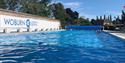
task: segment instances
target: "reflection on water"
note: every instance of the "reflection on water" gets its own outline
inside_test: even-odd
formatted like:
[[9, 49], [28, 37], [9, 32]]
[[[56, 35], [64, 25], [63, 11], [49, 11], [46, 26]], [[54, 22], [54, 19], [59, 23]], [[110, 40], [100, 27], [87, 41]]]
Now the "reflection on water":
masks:
[[11, 36], [13, 35], [4, 36], [0, 36], [0, 61], [6, 62], [19, 63], [24, 63], [28, 62], [29, 63], [62, 63], [124, 63], [125, 61], [125, 41], [119, 39], [103, 32], [98, 34], [94, 31], [62, 31], [58, 32], [46, 32], [43, 34], [44, 33], [30, 34], [19, 35]]

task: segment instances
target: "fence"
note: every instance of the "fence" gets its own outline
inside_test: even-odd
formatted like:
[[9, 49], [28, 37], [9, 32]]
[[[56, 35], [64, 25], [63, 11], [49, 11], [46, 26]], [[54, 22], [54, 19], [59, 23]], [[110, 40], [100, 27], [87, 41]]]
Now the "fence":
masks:
[[65, 29], [70, 30], [68, 29], [80, 30], [103, 30], [103, 26], [66, 26]]

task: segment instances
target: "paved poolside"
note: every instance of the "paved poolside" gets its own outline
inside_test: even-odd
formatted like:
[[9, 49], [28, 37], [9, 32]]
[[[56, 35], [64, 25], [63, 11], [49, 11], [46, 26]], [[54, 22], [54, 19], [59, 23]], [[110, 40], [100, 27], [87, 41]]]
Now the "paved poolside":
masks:
[[104, 30], [104, 32], [108, 32], [113, 35], [123, 39], [125, 39], [125, 32], [115, 31]]

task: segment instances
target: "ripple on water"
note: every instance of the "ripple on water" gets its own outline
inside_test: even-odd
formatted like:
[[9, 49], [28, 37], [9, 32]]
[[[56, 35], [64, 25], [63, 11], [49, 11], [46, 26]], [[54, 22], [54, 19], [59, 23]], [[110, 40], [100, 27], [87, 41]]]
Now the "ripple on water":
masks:
[[[108, 34], [102, 33], [98, 34], [94, 31], [62, 31], [58, 32], [50, 32], [43, 34], [44, 33], [32, 34], [9, 36], [0, 36], [0, 61], [16, 63], [42, 63], [40, 62], [45, 63], [121, 63], [119, 62], [124, 63], [125, 61], [125, 42], [115, 37], [111, 36]], [[5, 40], [6, 39], [8, 40]]]

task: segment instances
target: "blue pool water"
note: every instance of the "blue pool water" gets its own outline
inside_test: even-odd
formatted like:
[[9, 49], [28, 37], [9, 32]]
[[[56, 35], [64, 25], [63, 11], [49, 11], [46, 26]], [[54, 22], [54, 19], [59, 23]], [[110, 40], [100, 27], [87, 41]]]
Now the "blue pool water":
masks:
[[3, 35], [5, 36], [0, 35], [0, 63], [1, 61], [4, 63], [125, 63], [125, 41], [113, 36], [103, 32], [99, 33], [98, 33], [94, 31], [80, 31], [75, 30], [71, 31], [67, 31], [49, 32], [45, 32], [30, 34], [11, 35]]

